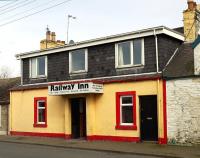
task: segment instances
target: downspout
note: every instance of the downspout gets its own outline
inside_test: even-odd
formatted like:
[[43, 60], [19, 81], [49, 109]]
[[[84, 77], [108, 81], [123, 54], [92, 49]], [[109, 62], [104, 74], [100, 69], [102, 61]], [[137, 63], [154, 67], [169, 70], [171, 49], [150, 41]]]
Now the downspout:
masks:
[[8, 113], [8, 135], [11, 135], [12, 133], [11, 134], [12, 130], [12, 91], [10, 91], [10, 102], [8, 110], [9, 115]]
[[158, 42], [156, 33], [156, 29], [154, 29], [155, 45], [156, 47], [156, 71], [158, 74], [159, 70], [159, 63], [158, 50]]
[[[157, 117], [158, 127], [158, 142], [160, 145], [160, 140], [159, 138], [161, 134], [160, 119], [161, 118], [160, 115], [161, 117], [160, 112], [161, 114], [160, 105], [161, 107], [160, 102], [160, 90], [159, 92], [160, 88], [160, 80], [158, 77], [157, 82], [157, 113], [158, 119]], [[156, 51], [155, 49], [156, 53], [156, 71], [158, 75], [159, 69], [159, 61], [158, 57], [159, 59], [158, 54], [158, 39], [156, 33], [156, 29], [154, 29], [155, 45]]]
[[[20, 56], [20, 64], [21, 72], [20, 70], [21, 76], [21, 85], [23, 85], [23, 62]], [[29, 67], [30, 67], [30, 66], [29, 65]]]

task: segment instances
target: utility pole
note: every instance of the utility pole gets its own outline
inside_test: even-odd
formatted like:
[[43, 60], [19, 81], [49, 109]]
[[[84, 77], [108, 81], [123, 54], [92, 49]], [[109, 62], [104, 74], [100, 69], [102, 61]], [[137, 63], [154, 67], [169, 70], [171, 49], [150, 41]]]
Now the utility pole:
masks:
[[68, 43], [69, 38], [68, 40], [69, 33], [69, 29], [70, 21], [70, 17], [71, 19], [75, 19], [77, 18], [71, 15], [68, 15], [68, 19], [67, 28], [67, 45]]

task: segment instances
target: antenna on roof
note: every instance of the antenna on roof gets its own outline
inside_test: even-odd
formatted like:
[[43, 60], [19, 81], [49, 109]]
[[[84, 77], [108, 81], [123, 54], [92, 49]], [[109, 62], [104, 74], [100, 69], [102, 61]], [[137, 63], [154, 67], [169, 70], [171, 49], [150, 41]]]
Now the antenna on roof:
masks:
[[47, 25], [46, 31], [49, 31], [49, 26]]

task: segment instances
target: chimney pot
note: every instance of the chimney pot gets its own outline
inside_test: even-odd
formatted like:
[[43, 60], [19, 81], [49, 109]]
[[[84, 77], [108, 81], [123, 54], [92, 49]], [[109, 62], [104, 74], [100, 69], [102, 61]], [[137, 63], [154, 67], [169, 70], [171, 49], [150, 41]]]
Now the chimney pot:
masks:
[[197, 6], [196, 2], [193, 1], [193, 0], [189, 0], [187, 1], [188, 5], [188, 9], [192, 11], [194, 11], [195, 10]]
[[56, 36], [55, 32], [52, 32], [51, 35], [51, 40], [55, 42], [56, 40]]

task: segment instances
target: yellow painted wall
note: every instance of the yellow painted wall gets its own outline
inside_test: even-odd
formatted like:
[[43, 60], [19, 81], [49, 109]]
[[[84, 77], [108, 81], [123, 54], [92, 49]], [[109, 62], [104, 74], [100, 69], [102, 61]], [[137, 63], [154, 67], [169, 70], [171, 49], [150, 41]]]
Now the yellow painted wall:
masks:
[[[12, 131], [27, 132], [34, 132], [55, 133], [64, 133], [64, 123], [65, 119], [64, 118], [65, 98], [63, 97], [59, 97], [53, 96], [55, 97], [48, 96], [48, 92], [47, 89], [41, 89], [39, 90], [33, 90], [19, 91], [11, 92], [11, 97], [10, 118], [10, 130]], [[47, 97], [47, 123], [48, 127], [46, 128], [39, 128], [33, 127], [34, 121], [34, 97]]]
[[[146, 95], [157, 95], [157, 81], [143, 81], [145, 82], [121, 83], [116, 83], [108, 84], [104, 85], [104, 94], [100, 95], [96, 95], [95, 116], [95, 131], [94, 135], [103, 135], [118, 136], [122, 136], [139, 137], [140, 135], [139, 104], [139, 96]], [[137, 94], [136, 101], [136, 106], [137, 124], [138, 130], [115, 130], [116, 120], [116, 92], [122, 92], [124, 91], [136, 91], [136, 96]], [[159, 116], [159, 137], [163, 137], [163, 114], [162, 99], [162, 95], [160, 95], [160, 100], [159, 98], [160, 106], [158, 106]], [[160, 94], [162, 94], [162, 82], [160, 82]]]
[[[60, 133], [71, 134], [71, 111], [69, 99], [73, 97], [86, 97], [86, 107], [87, 135], [90, 136], [95, 135], [137, 137], [140, 137], [139, 102], [139, 96], [146, 95], [156, 95], [159, 93], [158, 98], [158, 102], [159, 132], [159, 138], [163, 138], [163, 108], [162, 81], [143, 81], [138, 82], [116, 83], [104, 84], [104, 94], [93, 94], [77, 95], [55, 96], [48, 96], [48, 89], [33, 90], [19, 91], [15, 91], [11, 92], [10, 129], [11, 131], [28, 132]], [[137, 124], [138, 130], [115, 130], [116, 120], [116, 92], [123, 92], [125, 91], [136, 91], [136, 104]], [[48, 128], [37, 128], [33, 127], [34, 119], [34, 97], [47, 97], [47, 120]], [[158, 93], [157, 89], [159, 83], [159, 91]]]

